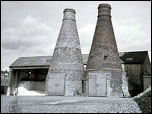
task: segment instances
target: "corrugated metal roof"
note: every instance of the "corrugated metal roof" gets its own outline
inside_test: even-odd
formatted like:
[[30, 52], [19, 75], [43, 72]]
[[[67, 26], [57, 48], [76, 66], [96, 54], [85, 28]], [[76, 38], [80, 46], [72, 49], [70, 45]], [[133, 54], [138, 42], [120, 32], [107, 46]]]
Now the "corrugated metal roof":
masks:
[[[49, 67], [50, 65], [51, 60], [52, 56], [37, 56], [33, 57], [20, 57], [14, 62], [10, 65], [10, 68], [21, 67]], [[148, 53], [147, 51], [140, 51], [136, 52], [120, 52], [119, 54], [121, 61], [121, 63], [142, 63], [145, 59], [145, 58]], [[86, 64], [87, 64], [88, 56], [88, 54], [84, 54], [82, 55], [83, 59], [83, 63]]]

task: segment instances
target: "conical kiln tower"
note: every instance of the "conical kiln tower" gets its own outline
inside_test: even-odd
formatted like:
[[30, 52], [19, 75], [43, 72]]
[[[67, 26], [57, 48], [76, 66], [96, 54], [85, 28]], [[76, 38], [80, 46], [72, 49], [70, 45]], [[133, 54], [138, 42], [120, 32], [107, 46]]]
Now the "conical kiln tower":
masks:
[[86, 94], [89, 96], [102, 96], [117, 97], [121, 97], [122, 95], [122, 79], [121, 81], [122, 75], [122, 69], [120, 60], [117, 47], [113, 29], [111, 18], [111, 6], [108, 4], [100, 4], [98, 8], [98, 17], [95, 31], [91, 48], [87, 64], [86, 70], [86, 74], [85, 76], [87, 84], [86, 89]]
[[60, 31], [54, 51], [49, 70], [47, 75], [46, 84], [46, 95], [59, 95], [72, 96], [81, 95], [82, 93], [82, 78], [84, 70], [83, 65], [82, 56], [80, 47], [80, 43], [76, 25], [75, 14], [76, 13], [75, 10], [71, 9], [65, 9], [64, 12], [62, 25]]

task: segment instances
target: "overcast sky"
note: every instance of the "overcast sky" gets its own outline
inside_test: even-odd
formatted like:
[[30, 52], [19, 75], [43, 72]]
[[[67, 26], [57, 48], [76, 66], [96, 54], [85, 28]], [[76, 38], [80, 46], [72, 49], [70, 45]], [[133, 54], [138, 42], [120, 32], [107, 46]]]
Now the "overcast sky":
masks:
[[124, 1], [126, 2], [120, 1], [60, 1], [44, 1], [46, 2], [38, 1], [19, 1], [21, 2], [15, 1], [2, 1], [1, 4], [1, 69], [4, 70], [18, 58], [20, 57], [35, 56], [48, 56], [52, 55], [60, 29], [62, 23], [63, 13], [64, 8], [72, 8], [76, 10], [76, 20], [79, 36], [81, 47], [82, 54], [89, 53], [93, 37], [97, 19], [97, 12], [98, 12], [97, 8], [100, 3], [109, 3], [112, 8], [112, 21], [116, 40], [119, 52], [128, 51], [143, 51], [148, 50], [151, 59], [151, 1], [136, 1], [132, 2]]

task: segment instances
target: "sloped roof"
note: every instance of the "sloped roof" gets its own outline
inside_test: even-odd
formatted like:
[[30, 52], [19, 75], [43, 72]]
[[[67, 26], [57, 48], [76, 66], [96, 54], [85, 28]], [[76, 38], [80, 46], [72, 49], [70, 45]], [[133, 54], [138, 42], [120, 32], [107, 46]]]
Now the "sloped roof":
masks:
[[42, 66], [48, 66], [49, 68], [52, 56], [36, 56], [34, 57], [20, 57], [14, 62], [10, 65], [10, 68], [15, 67], [27, 67]]
[[[43, 66], [48, 67], [50, 66], [50, 64], [52, 56], [36, 56], [34, 57], [20, 57], [14, 62], [10, 65], [10, 68], [21, 67], [45, 67]], [[121, 63], [140, 63], [144, 62], [145, 58], [148, 53], [147, 51], [140, 51], [136, 52], [120, 52], [119, 54], [121, 61]], [[87, 64], [88, 56], [88, 54], [82, 54], [83, 59], [83, 63], [86, 64]]]
[[134, 52], [119, 52], [120, 60], [121, 58], [121, 63], [129, 63], [127, 64], [131, 63], [129, 64], [138, 63], [143, 63], [144, 62], [147, 55], [148, 55], [148, 51], [136, 51]]

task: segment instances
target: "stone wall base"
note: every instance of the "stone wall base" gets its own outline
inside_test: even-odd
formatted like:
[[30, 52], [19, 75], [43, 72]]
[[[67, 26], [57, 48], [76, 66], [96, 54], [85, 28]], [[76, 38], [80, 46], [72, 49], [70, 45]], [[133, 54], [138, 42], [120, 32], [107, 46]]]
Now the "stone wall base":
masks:
[[[99, 71], [101, 72], [88, 72], [87, 77], [89, 78], [83, 82], [85, 84], [83, 85], [87, 85], [83, 88], [84, 94], [86, 96], [91, 96], [89, 97], [93, 96], [100, 97], [102, 96], [107, 97], [123, 97], [122, 84], [123, 80], [122, 82], [122, 76], [124, 74], [120, 71], [101, 71], [103, 72]], [[106, 85], [101, 85], [104, 84]], [[100, 77], [102, 78], [99, 78]]]

